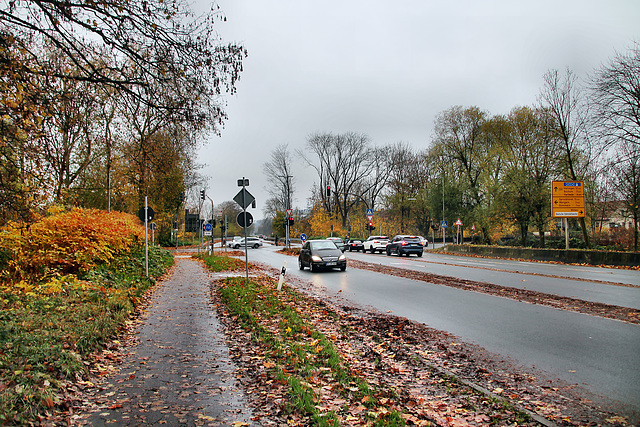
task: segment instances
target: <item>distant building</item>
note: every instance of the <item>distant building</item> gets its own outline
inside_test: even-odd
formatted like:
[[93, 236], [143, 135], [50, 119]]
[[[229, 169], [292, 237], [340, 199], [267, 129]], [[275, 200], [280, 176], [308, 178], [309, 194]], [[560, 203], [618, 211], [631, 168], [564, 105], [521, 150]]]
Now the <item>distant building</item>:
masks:
[[630, 212], [628, 211], [626, 202], [622, 201], [609, 201], [598, 204], [594, 217], [595, 226], [597, 230], [607, 231], [622, 228], [634, 228], [634, 223], [633, 218]]

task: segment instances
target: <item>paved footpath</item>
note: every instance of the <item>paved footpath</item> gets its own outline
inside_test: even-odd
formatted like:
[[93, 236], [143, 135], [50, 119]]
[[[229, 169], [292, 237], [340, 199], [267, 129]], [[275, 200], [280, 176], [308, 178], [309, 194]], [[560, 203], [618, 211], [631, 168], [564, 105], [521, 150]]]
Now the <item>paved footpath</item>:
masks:
[[137, 334], [139, 341], [124, 359], [119, 373], [108, 379], [96, 397], [97, 411], [88, 416], [82, 424], [94, 426], [160, 425], [175, 426], [197, 426], [254, 425], [244, 395], [235, 379], [235, 367], [229, 356], [221, 326], [215, 316], [215, 310], [209, 300], [210, 275], [198, 261], [190, 258], [176, 256], [176, 265], [171, 275], [159, 284], [152, 297]]

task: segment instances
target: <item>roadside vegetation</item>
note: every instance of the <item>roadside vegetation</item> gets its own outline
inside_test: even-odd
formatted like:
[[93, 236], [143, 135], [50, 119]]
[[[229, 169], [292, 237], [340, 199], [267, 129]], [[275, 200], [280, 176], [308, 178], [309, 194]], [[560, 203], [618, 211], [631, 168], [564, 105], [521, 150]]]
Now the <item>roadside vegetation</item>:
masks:
[[145, 276], [144, 230], [137, 218], [127, 214], [75, 209], [70, 211], [53, 210], [27, 227], [22, 223], [10, 223], [0, 231], [0, 425], [19, 425], [35, 423], [68, 409], [67, 395], [74, 383], [87, 378], [91, 364], [91, 355], [116, 336], [142, 299], [144, 294], [173, 262], [172, 256], [164, 250], [151, 247], [149, 251], [149, 278]]

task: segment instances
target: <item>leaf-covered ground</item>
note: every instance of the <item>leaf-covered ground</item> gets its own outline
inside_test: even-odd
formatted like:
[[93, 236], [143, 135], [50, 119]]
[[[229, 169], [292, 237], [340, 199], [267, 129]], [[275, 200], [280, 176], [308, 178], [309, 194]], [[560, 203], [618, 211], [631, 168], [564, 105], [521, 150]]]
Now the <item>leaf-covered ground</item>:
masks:
[[[458, 425], [622, 425], [633, 420], [599, 410], [588, 398], [583, 390], [548, 382], [539, 374], [518, 369], [509, 362], [480, 348], [458, 341], [455, 337], [403, 318], [344, 305], [341, 300], [328, 300], [326, 295], [314, 295], [317, 291], [306, 282], [289, 277], [283, 293], [274, 295], [276, 269], [265, 269], [260, 273], [264, 278], [258, 280], [261, 291], [255, 293], [269, 299], [269, 305], [280, 303], [304, 317], [303, 325], [299, 331], [286, 329], [284, 321], [272, 312], [263, 312], [253, 308], [265, 302], [244, 301], [252, 310], [239, 314], [225, 302], [223, 289], [229, 287], [229, 283], [219, 283], [212, 288], [219, 314], [224, 318], [229, 343], [242, 371], [240, 376], [253, 400], [255, 420], [265, 425], [375, 425], [377, 421], [395, 412], [402, 421], [396, 424], [453, 426]], [[332, 374], [334, 367], [320, 365], [310, 368], [305, 364], [311, 356], [303, 355], [305, 369], [299, 369], [279, 353], [282, 348], [305, 348], [320, 336], [326, 337], [351, 375], [361, 379], [372, 393], [364, 397], [359, 391], [363, 386], [346, 386]], [[306, 410], [296, 409], [291, 402], [299, 393], [292, 391], [292, 376], [302, 384], [314, 407]], [[244, 320], [247, 315], [252, 320], [248, 323]], [[388, 419], [382, 425], [392, 424]]]

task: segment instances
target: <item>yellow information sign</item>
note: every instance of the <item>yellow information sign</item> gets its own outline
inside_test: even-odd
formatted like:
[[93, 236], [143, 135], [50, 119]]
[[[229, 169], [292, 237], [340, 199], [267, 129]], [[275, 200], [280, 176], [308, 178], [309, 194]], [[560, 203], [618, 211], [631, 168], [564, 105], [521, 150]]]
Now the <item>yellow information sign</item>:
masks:
[[584, 186], [584, 181], [552, 181], [552, 217], [557, 218], [584, 217], [585, 215]]

